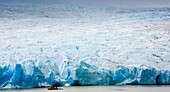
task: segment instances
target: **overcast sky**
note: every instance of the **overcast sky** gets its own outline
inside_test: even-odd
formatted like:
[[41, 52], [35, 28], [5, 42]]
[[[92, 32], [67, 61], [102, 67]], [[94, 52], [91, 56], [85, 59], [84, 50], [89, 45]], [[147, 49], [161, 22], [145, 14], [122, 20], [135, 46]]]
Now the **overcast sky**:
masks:
[[107, 6], [122, 7], [170, 7], [170, 0], [0, 0], [0, 3], [4, 2], [9, 3], [27, 3], [42, 4], [59, 4], [74, 5], [82, 5], [97, 6]]

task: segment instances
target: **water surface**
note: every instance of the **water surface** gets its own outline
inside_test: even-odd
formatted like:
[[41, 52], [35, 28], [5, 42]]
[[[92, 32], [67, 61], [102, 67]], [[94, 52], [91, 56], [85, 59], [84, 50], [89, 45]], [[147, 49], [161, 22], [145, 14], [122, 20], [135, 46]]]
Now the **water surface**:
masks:
[[0, 90], [2, 92], [169, 92], [170, 90], [170, 86], [80, 86], [76, 87], [63, 87], [63, 90], [56, 90], [50, 91], [46, 89], [48, 88], [43, 88], [27, 89], [20, 89], [14, 90], [16, 89], [12, 90]]

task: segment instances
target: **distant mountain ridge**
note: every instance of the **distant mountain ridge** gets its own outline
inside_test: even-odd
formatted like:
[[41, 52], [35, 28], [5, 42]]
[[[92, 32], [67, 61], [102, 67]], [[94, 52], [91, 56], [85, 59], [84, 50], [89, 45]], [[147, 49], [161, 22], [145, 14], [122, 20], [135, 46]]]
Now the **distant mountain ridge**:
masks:
[[4, 2], [7, 3], [28, 3], [43, 4], [59, 4], [74, 5], [82, 5], [97, 6], [101, 7], [108, 6], [123, 7], [169, 7], [170, 5], [170, 0], [0, 0], [0, 3]]

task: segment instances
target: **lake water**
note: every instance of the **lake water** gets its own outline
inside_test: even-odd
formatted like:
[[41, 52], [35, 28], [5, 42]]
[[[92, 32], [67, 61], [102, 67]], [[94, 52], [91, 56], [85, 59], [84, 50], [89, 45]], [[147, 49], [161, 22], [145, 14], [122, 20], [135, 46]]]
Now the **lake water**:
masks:
[[43, 88], [27, 89], [11, 90], [0, 90], [2, 92], [20, 92], [18, 91], [23, 92], [170, 92], [170, 85], [166, 86], [86, 86], [70, 87], [63, 87], [63, 90], [53, 90], [51, 91], [46, 89], [48, 88]]

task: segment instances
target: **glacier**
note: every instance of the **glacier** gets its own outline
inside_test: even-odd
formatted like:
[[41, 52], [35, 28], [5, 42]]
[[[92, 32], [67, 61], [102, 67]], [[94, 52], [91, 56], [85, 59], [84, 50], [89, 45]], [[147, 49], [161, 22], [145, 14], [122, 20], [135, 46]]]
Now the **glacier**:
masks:
[[1, 3], [0, 6], [0, 89], [11, 88], [29, 88], [46, 87], [51, 85], [62, 86], [100, 85], [170, 85], [170, 12], [170, 8], [167, 7], [163, 8], [126, 8], [81, 6], [49, 5], [51, 6], [41, 4], [37, 5], [31, 4], [9, 4]]

